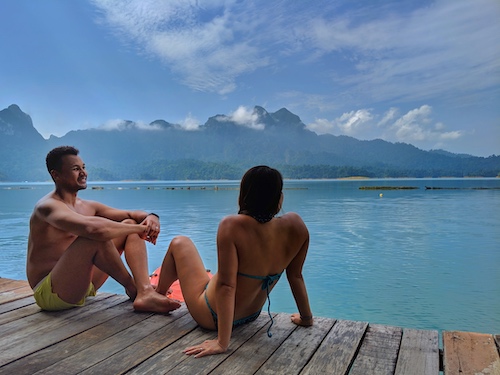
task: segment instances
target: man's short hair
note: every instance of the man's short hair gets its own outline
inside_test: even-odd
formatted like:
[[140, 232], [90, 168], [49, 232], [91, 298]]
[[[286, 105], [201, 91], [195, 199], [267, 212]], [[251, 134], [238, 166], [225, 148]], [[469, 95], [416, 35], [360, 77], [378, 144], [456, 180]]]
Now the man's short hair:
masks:
[[60, 146], [53, 149], [47, 154], [46, 159], [46, 163], [47, 169], [50, 175], [52, 170], [60, 171], [62, 167], [62, 160], [63, 156], [70, 155], [79, 155], [79, 150], [72, 146]]

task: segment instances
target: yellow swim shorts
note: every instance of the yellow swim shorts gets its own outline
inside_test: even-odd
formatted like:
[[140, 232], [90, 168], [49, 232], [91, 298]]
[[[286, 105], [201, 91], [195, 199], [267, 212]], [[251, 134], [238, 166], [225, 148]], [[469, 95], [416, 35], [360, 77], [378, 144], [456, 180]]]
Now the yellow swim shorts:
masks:
[[68, 303], [62, 300], [57, 294], [52, 292], [51, 277], [50, 272], [34, 289], [34, 297], [37, 304], [41, 309], [51, 311], [55, 311], [69, 309], [74, 307], [83, 306], [85, 302], [86, 297], [91, 296], [96, 296], [96, 291], [94, 285], [90, 283], [86, 296], [81, 300], [75, 304]]

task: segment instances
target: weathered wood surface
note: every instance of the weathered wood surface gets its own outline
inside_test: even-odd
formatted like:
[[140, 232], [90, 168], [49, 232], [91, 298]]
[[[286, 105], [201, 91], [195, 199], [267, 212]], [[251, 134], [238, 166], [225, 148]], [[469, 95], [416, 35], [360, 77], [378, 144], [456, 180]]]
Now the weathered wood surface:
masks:
[[[315, 317], [315, 326], [308, 328], [295, 326], [290, 320], [289, 314], [275, 313], [271, 339], [266, 335], [270, 317], [264, 311], [257, 320], [234, 330], [229, 351], [225, 354], [197, 359], [181, 353], [184, 348], [215, 337], [215, 332], [200, 329], [184, 307], [168, 315], [136, 313], [126, 296], [102, 293], [88, 300], [86, 306], [60, 312], [43, 312], [35, 304], [26, 281], [17, 281], [0, 278], [0, 374], [238, 374], [365, 374], [401, 374], [408, 375], [439, 374], [438, 331], [416, 330], [351, 321]], [[460, 357], [461, 369], [467, 369], [462, 361], [481, 361], [479, 355], [466, 356], [467, 349], [450, 345], [458, 340], [452, 337], [444, 347], [445, 354], [450, 361], [444, 374], [460, 374], [452, 369], [452, 356]], [[492, 343], [488, 347], [498, 357], [498, 350], [495, 344], [500, 338], [489, 335]], [[495, 363], [488, 374], [496, 374]]]
[[444, 354], [443, 365], [447, 374], [471, 374], [478, 375], [482, 374], [495, 375], [500, 375], [500, 356], [496, 345], [494, 336], [490, 334], [486, 334], [466, 332], [449, 331], [443, 333]]
[[402, 375], [415, 372], [425, 374], [436, 373], [439, 369], [439, 364], [438, 335], [437, 331], [426, 331], [422, 330], [406, 329], [403, 334], [398, 361], [396, 368], [396, 375]]

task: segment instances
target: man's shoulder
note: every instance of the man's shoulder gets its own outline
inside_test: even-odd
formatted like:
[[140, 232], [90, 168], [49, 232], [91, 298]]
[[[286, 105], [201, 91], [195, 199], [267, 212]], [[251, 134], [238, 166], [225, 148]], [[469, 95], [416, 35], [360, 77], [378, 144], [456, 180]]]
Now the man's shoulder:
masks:
[[50, 205], [56, 202], [56, 200], [54, 197], [54, 193], [53, 192], [46, 194], [46, 195], [39, 199], [35, 205], [35, 209], [40, 208], [45, 206]]

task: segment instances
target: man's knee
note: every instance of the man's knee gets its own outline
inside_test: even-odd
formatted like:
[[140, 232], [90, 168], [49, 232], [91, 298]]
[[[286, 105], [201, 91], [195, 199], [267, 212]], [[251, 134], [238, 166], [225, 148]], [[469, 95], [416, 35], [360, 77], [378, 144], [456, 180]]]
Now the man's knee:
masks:
[[130, 218], [123, 220], [122, 223], [129, 224], [139, 224], [137, 223], [136, 222], [136, 221]]

